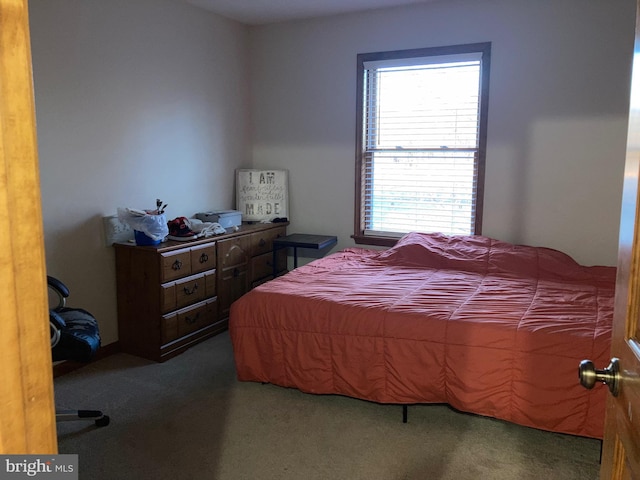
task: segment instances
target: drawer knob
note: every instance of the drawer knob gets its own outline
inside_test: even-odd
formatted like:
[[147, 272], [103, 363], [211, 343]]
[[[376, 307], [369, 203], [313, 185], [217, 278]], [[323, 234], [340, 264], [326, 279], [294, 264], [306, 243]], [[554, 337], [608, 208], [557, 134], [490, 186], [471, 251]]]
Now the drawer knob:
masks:
[[204, 253], [199, 257], [201, 258], [199, 260], [201, 264], [206, 263], [208, 260], [208, 255], [205, 253]]
[[259, 242], [259, 246], [262, 247], [266, 245], [266, 241], [265, 240], [261, 238]]
[[198, 312], [195, 316], [191, 317], [187, 316], [186, 318], [185, 316], [185, 322], [190, 325], [195, 324], [199, 318], [200, 312]]
[[191, 290], [187, 287], [186, 286], [183, 288], [186, 295], [190, 295], [194, 294], [197, 290], [198, 289], [198, 285], [196, 282]]
[[181, 269], [183, 264], [183, 262], [179, 260], [177, 260], [173, 263], [172, 268], [175, 272], [176, 271]]

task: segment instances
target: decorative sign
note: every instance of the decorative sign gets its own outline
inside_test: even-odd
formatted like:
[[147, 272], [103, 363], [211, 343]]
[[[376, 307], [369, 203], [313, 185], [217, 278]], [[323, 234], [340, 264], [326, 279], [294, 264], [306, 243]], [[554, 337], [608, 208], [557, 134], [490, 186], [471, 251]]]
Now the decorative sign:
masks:
[[288, 174], [287, 170], [249, 169], [237, 169], [236, 174], [236, 209], [242, 213], [243, 221], [260, 221], [264, 220], [271, 221], [275, 218], [288, 217]]

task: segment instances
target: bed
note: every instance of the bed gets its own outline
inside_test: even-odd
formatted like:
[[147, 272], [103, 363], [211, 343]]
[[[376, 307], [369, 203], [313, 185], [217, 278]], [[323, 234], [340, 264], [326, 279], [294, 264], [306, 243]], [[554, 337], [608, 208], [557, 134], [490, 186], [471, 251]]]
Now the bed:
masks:
[[237, 300], [231, 307], [229, 325], [238, 379], [275, 384], [315, 394], [336, 394], [387, 404], [446, 403], [458, 410], [499, 419], [538, 429], [602, 439], [607, 388], [585, 389], [578, 384], [578, 363], [586, 357], [601, 366], [609, 363], [615, 277], [615, 267], [580, 265], [567, 255], [552, 249], [511, 244], [488, 237], [409, 233], [388, 251], [349, 248], [309, 263], [256, 288]]

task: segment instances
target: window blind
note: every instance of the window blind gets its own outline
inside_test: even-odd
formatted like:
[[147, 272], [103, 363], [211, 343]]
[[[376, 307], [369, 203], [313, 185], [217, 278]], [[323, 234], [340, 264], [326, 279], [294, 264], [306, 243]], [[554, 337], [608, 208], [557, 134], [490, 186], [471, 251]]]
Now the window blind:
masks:
[[362, 160], [362, 217], [365, 235], [398, 236], [410, 231], [439, 232], [450, 234], [473, 234], [478, 183], [478, 159], [480, 116], [481, 58], [478, 54], [457, 56], [435, 57], [419, 63], [416, 59], [367, 62], [364, 64]]

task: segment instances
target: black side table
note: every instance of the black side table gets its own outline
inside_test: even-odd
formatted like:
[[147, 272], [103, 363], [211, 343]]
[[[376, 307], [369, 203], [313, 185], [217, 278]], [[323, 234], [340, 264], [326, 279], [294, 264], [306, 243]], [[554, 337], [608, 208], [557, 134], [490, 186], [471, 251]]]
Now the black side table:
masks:
[[297, 257], [297, 249], [300, 248], [316, 249], [320, 250], [335, 245], [337, 242], [337, 236], [333, 236], [306, 234], [299, 234], [295, 233], [282, 237], [273, 240], [273, 276], [276, 277], [277, 272], [276, 251], [281, 248], [292, 247], [294, 251], [294, 268], [297, 268], [298, 264]]

